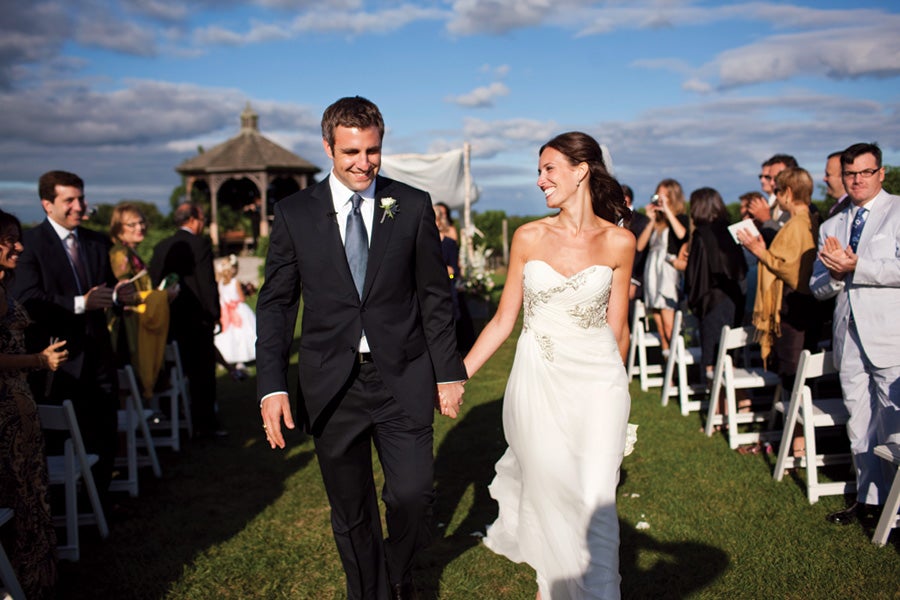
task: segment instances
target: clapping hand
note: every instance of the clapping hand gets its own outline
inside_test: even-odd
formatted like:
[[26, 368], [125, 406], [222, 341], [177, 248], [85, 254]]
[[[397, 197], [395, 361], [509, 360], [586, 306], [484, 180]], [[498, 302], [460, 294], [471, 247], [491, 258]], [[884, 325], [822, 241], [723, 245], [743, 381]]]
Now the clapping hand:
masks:
[[770, 207], [766, 201], [759, 197], [755, 197], [750, 201], [747, 212], [757, 221], [762, 223], [771, 220], [771, 211]]
[[141, 298], [135, 284], [131, 281], [123, 280], [118, 283], [115, 287], [115, 294], [117, 302], [122, 305], [129, 306], [133, 306], [141, 303]]
[[84, 295], [85, 303], [85, 310], [105, 309], [110, 308], [113, 304], [113, 289], [109, 288], [105, 283], [92, 288]]
[[464, 391], [464, 382], [453, 382], [451, 383], [441, 383], [437, 385], [437, 389], [435, 401], [435, 407], [440, 411], [442, 415], [455, 419], [461, 410], [461, 406], [463, 402], [462, 398]]
[[857, 264], [858, 259], [857, 255], [850, 246], [843, 248], [838, 240], [833, 236], [829, 236], [824, 240], [822, 249], [819, 253], [819, 258], [824, 266], [828, 269], [832, 277], [838, 280], [842, 280], [845, 275], [854, 271]]

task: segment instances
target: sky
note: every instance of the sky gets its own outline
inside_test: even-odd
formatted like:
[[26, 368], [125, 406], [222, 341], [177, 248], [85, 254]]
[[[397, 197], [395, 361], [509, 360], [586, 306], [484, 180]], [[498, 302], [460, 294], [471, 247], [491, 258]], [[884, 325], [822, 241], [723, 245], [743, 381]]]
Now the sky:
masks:
[[536, 183], [538, 148], [556, 134], [572, 130], [587, 131], [610, 150], [614, 176], [635, 188], [635, 206], [645, 205], [660, 179], [674, 177], [687, 192], [706, 185], [718, 189], [727, 203], [758, 187], [759, 164], [775, 153], [789, 153], [820, 182], [827, 154], [861, 141], [880, 143], [886, 164], [900, 165], [900, 5], [895, 1], [710, 2], [685, 0], [433, 0], [77, 0], [0, 0], [0, 206], [30, 223], [43, 217], [35, 186], [40, 173], [53, 169], [73, 170], [85, 179], [88, 203], [113, 203], [128, 198], [156, 203], [167, 214], [170, 193], [181, 181], [175, 167], [198, 152], [237, 135], [246, 103], [258, 113], [261, 133], [328, 172], [329, 164], [321, 146], [320, 115], [332, 101], [356, 94], [378, 103], [386, 122], [384, 154], [443, 152], [471, 143], [471, 170], [481, 194], [474, 210], [504, 210], [510, 215], [539, 215], [548, 212]]

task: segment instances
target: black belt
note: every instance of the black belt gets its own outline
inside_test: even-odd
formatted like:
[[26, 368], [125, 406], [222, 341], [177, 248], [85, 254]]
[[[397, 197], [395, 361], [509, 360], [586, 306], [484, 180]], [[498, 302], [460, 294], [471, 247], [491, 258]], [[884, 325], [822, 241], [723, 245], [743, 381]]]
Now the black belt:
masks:
[[359, 352], [357, 355], [357, 360], [359, 364], [365, 364], [373, 362], [372, 354], [369, 352]]

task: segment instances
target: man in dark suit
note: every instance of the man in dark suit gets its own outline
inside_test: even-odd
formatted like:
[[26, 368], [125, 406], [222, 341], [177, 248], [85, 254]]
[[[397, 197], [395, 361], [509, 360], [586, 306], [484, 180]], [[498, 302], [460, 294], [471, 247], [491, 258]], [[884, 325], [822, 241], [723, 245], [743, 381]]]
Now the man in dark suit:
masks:
[[180, 289], [170, 308], [169, 341], [177, 341], [185, 374], [188, 378], [191, 398], [191, 411], [195, 435], [201, 437], [224, 436], [228, 433], [220, 428], [216, 414], [215, 348], [214, 335], [220, 316], [218, 288], [214, 275], [212, 247], [209, 239], [201, 235], [205, 226], [205, 216], [201, 207], [192, 203], [182, 203], [173, 212], [173, 221], [179, 229], [171, 236], [158, 243], [151, 258], [150, 275], [156, 287], [167, 277], [176, 274]]
[[[265, 278], [257, 303], [257, 371], [261, 413], [270, 446], [284, 448], [281, 418], [289, 429], [295, 428], [288, 397], [287, 366], [300, 297], [304, 306], [299, 351], [299, 415], [304, 428], [314, 436], [317, 456], [332, 510], [332, 528], [347, 577], [349, 599], [414, 598], [411, 569], [416, 554], [428, 541], [433, 500], [433, 401], [447, 416], [456, 417], [467, 372], [457, 351], [450, 290], [429, 194], [378, 175], [384, 126], [378, 107], [362, 97], [340, 99], [325, 111], [322, 122], [323, 146], [334, 166], [328, 179], [276, 203]], [[371, 459], [373, 440], [383, 469], [388, 538], [383, 540]]]
[[39, 195], [48, 219], [23, 233], [24, 248], [10, 292], [25, 306], [33, 322], [26, 331], [26, 343], [31, 351], [40, 351], [53, 338], [66, 341], [69, 358], [55, 373], [34, 373], [31, 382], [36, 401], [57, 404], [68, 398], [72, 399], [87, 452], [98, 454], [100, 460], [94, 468], [95, 483], [102, 496], [107, 492], [117, 449], [117, 425], [118, 393], [117, 378], [105, 311], [117, 304], [136, 303], [136, 294], [133, 284], [118, 285], [110, 267], [108, 251], [112, 243], [108, 237], [80, 226], [86, 207], [83, 180], [76, 174], [63, 171], [49, 171], [39, 178]]

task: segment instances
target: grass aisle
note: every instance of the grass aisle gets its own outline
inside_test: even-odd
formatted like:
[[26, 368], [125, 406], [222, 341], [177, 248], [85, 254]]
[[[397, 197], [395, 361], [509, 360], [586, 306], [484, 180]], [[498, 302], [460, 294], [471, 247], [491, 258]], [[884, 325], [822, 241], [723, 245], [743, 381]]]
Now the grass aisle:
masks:
[[[887, 548], [875, 548], [860, 526], [838, 527], [825, 522], [824, 515], [843, 506], [841, 497], [829, 497], [809, 506], [801, 487], [789, 477], [778, 484], [771, 479], [772, 457], [739, 454], [728, 449], [723, 437], [705, 438], [699, 416], [681, 417], [676, 406], [660, 407], [657, 393], [643, 393], [633, 384], [632, 422], [640, 424], [635, 452], [624, 460], [618, 497], [621, 531], [622, 592], [624, 598], [900, 598], [900, 556], [896, 532]], [[123, 510], [112, 519], [110, 539], [101, 541], [92, 528], [82, 528], [82, 560], [61, 565], [60, 598], [279, 599], [344, 597], [343, 576], [330, 531], [328, 509], [310, 439], [292, 432], [286, 452], [272, 452], [265, 443], [253, 397], [255, 380], [236, 384], [224, 376], [218, 380], [221, 416], [231, 435], [223, 441], [191, 441], [180, 454], [161, 451], [165, 478], [155, 481], [149, 471], [142, 471], [140, 498], [118, 497]], [[437, 536], [415, 575], [426, 599], [531, 599], [536, 589], [531, 569], [503, 560], [481, 546], [477, 536], [497, 514], [486, 488], [493, 475], [493, 465], [505, 448], [501, 428], [501, 401], [514, 346], [511, 339], [468, 386], [460, 420], [436, 419]]]

